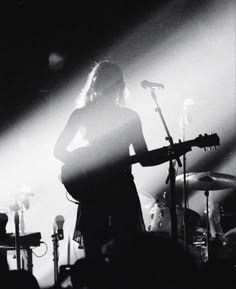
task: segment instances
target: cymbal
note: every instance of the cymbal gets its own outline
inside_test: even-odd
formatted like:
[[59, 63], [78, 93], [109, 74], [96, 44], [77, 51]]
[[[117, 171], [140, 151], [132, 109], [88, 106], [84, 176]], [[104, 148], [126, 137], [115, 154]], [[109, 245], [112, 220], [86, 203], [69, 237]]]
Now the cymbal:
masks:
[[234, 228], [233, 228], [228, 231], [224, 234], [224, 237], [225, 239], [228, 244], [235, 244], [236, 240], [236, 227]]
[[233, 228], [228, 231], [223, 235], [226, 237], [235, 236], [236, 238], [236, 227], [234, 228]]
[[[236, 177], [231, 175], [219, 173], [209, 172], [192, 172], [186, 174], [186, 180], [188, 188], [192, 189], [193, 190], [215, 190], [219, 190], [231, 188], [236, 188]], [[176, 177], [176, 187], [179, 188], [183, 187], [184, 181], [184, 176], [183, 174]]]

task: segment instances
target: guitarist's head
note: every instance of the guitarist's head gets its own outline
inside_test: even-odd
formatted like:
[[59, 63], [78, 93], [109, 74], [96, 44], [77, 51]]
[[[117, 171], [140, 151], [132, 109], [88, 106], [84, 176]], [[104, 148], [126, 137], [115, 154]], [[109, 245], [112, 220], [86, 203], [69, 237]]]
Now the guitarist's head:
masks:
[[123, 74], [119, 66], [111, 61], [106, 60], [100, 62], [95, 65], [89, 75], [86, 83], [82, 92], [80, 96], [82, 101], [83, 101], [83, 105], [94, 103], [98, 103], [110, 105], [116, 105], [123, 106], [125, 101], [125, 97], [127, 93], [126, 83], [124, 79]]

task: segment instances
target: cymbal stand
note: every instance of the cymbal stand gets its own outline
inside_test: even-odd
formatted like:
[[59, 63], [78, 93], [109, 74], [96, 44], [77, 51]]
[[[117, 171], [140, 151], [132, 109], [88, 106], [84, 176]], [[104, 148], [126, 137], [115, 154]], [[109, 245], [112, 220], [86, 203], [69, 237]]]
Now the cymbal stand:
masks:
[[24, 234], [25, 233], [25, 229], [24, 214], [24, 209], [23, 204], [22, 202], [20, 209], [21, 214], [20, 217], [20, 228], [21, 234]]
[[204, 194], [206, 198], [206, 261], [209, 262], [210, 256], [209, 244], [210, 238], [210, 234], [209, 217], [209, 191], [206, 186], [204, 193]]
[[[187, 220], [188, 216], [187, 216], [188, 198], [187, 186], [186, 173], [186, 154], [183, 154], [183, 188], [184, 206], [184, 237], [185, 249], [188, 250], [189, 246], [189, 237], [188, 233]], [[186, 140], [186, 127], [187, 115], [186, 110], [185, 108], [184, 113], [182, 120], [183, 142], [184, 141]]]
[[170, 198], [170, 207], [171, 227], [171, 238], [176, 242], [177, 242], [178, 236], [178, 229], [176, 207], [176, 202], [175, 183], [176, 171], [175, 171], [173, 159], [174, 160], [175, 158], [180, 168], [182, 165], [179, 158], [175, 155], [174, 148], [174, 143], [167, 126], [162, 113], [160, 106], [158, 104], [157, 99], [154, 88], [151, 88], [151, 95], [156, 105], [155, 111], [159, 113], [160, 117], [165, 129], [167, 136], [165, 139], [170, 142], [170, 148], [169, 169], [169, 174], [166, 181], [167, 184], [169, 180], [170, 182], [170, 193], [171, 191]]
[[10, 206], [10, 209], [15, 212], [14, 218], [15, 228], [15, 240], [16, 256], [17, 266], [17, 270], [20, 270], [21, 268], [20, 252], [20, 248], [19, 237], [20, 237], [19, 226], [20, 220], [18, 211], [20, 210], [20, 206], [18, 204], [16, 200], [14, 204], [15, 205]]
[[29, 209], [29, 196], [31, 196], [34, 194], [30, 193], [26, 193], [21, 196], [20, 209], [21, 213], [20, 218], [20, 230], [21, 234], [24, 234], [25, 232], [25, 226], [24, 215], [24, 211]]

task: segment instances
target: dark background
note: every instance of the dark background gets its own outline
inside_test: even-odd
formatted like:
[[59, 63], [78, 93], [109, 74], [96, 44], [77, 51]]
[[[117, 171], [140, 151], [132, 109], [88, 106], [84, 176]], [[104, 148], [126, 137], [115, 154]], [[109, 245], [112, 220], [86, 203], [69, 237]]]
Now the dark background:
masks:
[[[1, 4], [0, 30], [1, 44], [0, 48], [1, 66], [0, 91], [1, 97], [0, 122], [0, 132], [6, 129], [32, 106], [43, 100], [40, 90], [52, 90], [66, 78], [78, 67], [87, 67], [98, 58], [103, 48], [110, 44], [129, 29], [147, 19], [150, 14], [157, 13], [169, 5], [169, 9], [175, 10], [180, 16], [176, 19], [165, 19], [164, 23], [160, 23], [160, 28], [157, 32], [162, 38], [172, 29], [190, 17], [210, 2], [206, 0], [189, 1], [185, 0], [171, 1], [167, 0], [159, 1], [47, 1], [24, 1], [18, 0]], [[65, 56], [65, 64], [62, 70], [54, 72], [48, 67], [48, 55], [54, 51], [58, 52]]]

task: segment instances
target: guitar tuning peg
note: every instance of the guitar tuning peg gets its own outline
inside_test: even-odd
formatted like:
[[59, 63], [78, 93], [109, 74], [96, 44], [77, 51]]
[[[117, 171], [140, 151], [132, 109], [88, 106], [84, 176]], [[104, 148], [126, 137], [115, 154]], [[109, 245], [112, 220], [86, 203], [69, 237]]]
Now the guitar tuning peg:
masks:
[[203, 148], [205, 152], [206, 150], [205, 146], [204, 148]]
[[208, 147], [208, 150], [211, 151], [211, 147]]

